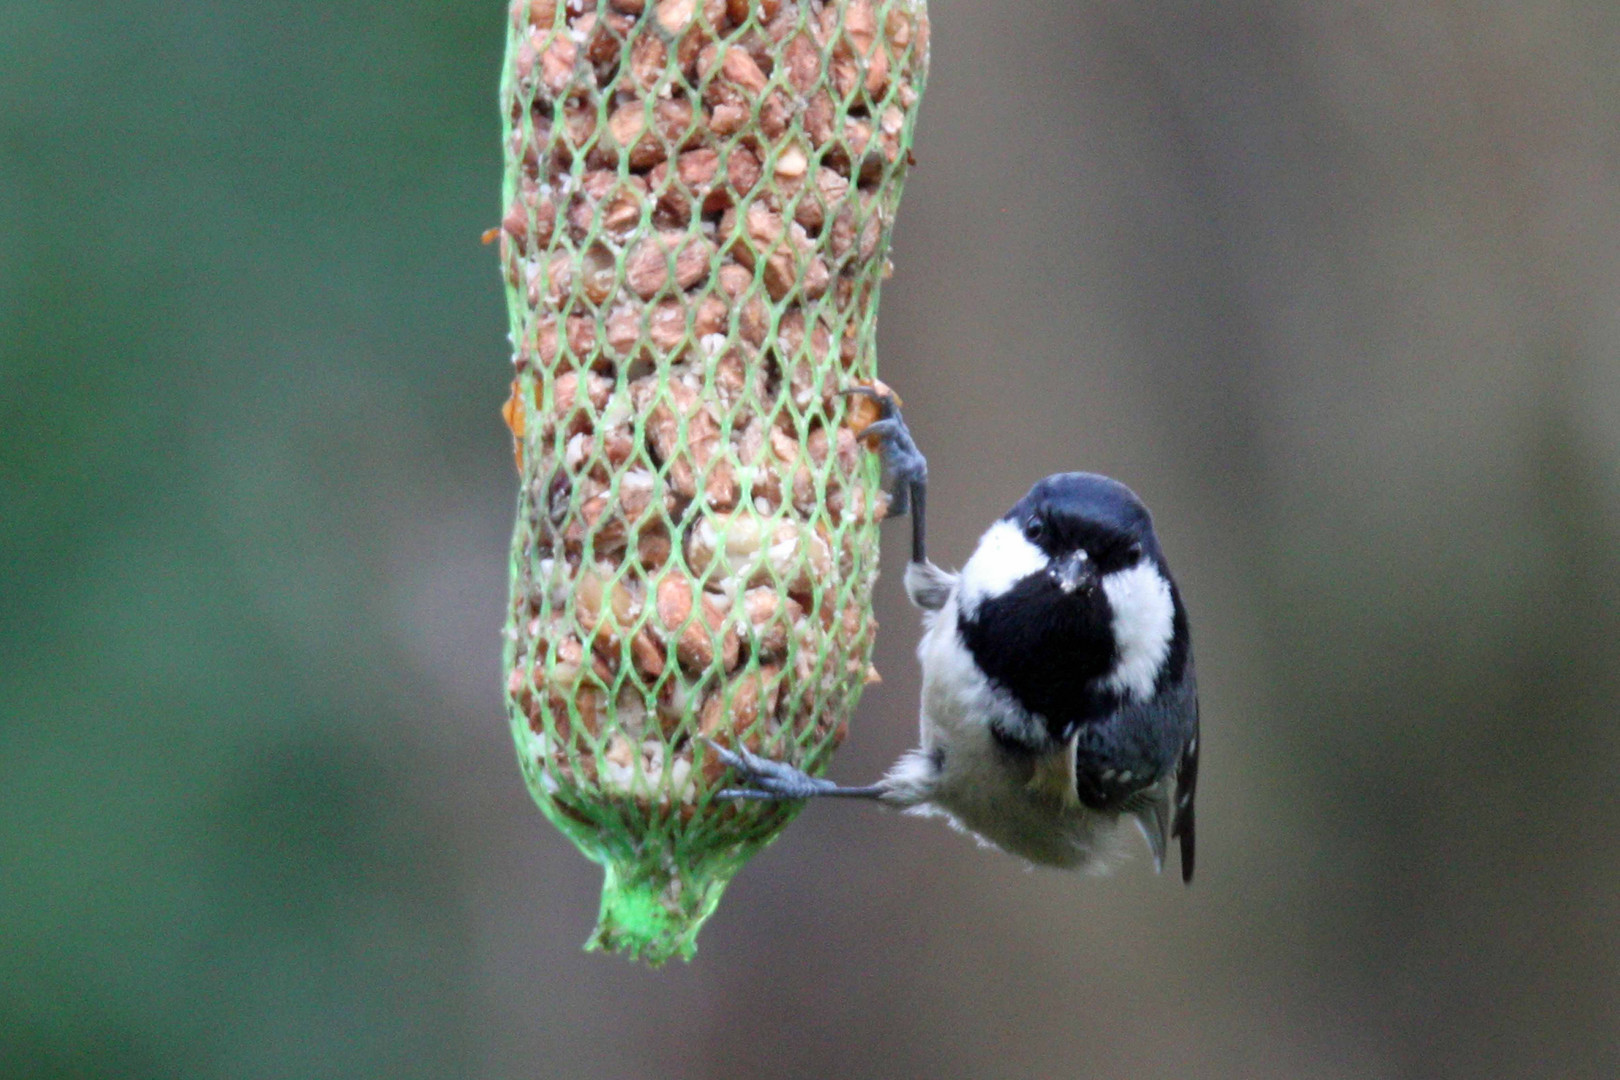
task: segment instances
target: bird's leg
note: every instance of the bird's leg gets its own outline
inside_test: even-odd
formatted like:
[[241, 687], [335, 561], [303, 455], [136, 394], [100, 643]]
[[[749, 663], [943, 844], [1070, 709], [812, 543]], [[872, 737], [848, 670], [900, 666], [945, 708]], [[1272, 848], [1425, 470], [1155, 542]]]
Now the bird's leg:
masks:
[[866, 387], [853, 387], [842, 392], [871, 397], [879, 405], [879, 419], [862, 431], [862, 437], [877, 436], [885, 473], [894, 486], [888, 515], [897, 516], [910, 512], [912, 519], [912, 556], [905, 575], [906, 591], [912, 602], [923, 610], [937, 611], [946, 604], [953, 588], [954, 578], [931, 563], [926, 555], [926, 519], [927, 461], [914, 442], [893, 395]]
[[812, 777], [794, 766], [760, 757], [743, 748], [727, 749], [708, 739], [709, 746], [725, 764], [754, 786], [746, 788], [729, 788], [718, 792], [718, 798], [775, 801], [819, 797], [839, 797], [881, 800], [888, 791], [881, 783], [865, 787], [839, 787], [831, 781]]
[[[870, 397], [879, 406], [879, 419], [862, 431], [862, 438], [876, 436], [886, 476], [893, 485], [888, 516], [912, 515], [912, 554], [907, 576], [907, 590], [914, 602], [925, 608], [938, 609], [948, 594], [948, 577], [927, 561], [925, 520], [927, 461], [913, 440], [893, 395], [860, 385], [841, 392]], [[709, 745], [727, 766], [742, 776], [752, 787], [723, 789], [718, 798], [749, 800], [781, 800], [833, 797], [886, 800], [895, 794], [886, 783], [857, 787], [841, 787], [828, 780], [814, 778], [794, 766], [755, 755], [744, 748], [728, 749], [709, 740]]]
[[925, 512], [927, 477], [927, 461], [914, 442], [893, 395], [861, 386], [843, 390], [843, 394], [868, 396], [879, 406], [879, 419], [867, 427], [860, 436], [865, 440], [876, 435], [885, 472], [894, 484], [888, 516], [903, 516], [909, 511], [912, 517], [912, 563], [926, 563]]

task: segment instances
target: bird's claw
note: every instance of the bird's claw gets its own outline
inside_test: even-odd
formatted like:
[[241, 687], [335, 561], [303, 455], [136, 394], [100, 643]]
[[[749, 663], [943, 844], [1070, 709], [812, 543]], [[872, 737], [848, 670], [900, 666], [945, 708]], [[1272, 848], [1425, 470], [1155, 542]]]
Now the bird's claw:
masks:
[[728, 749], [711, 740], [704, 740], [729, 768], [742, 776], [753, 787], [724, 789], [717, 793], [719, 798], [762, 800], [806, 799], [836, 788], [833, 782], [812, 777], [793, 766], [758, 756], [744, 748]]
[[894, 394], [866, 386], [853, 386], [840, 391], [843, 395], [860, 395], [872, 399], [879, 406], [879, 418], [861, 432], [861, 439], [877, 438], [884, 469], [894, 484], [887, 516], [896, 517], [905, 515], [911, 507], [913, 492], [922, 489], [927, 480], [927, 461], [916, 445], [900, 411]]

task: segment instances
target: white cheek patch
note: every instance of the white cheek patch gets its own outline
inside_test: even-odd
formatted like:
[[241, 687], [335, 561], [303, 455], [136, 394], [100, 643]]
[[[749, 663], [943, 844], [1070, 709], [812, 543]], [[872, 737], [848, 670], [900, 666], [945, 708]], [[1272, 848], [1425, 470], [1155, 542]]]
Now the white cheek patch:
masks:
[[1024, 537], [1020, 526], [1008, 521], [999, 521], [988, 529], [961, 573], [960, 609], [965, 617], [971, 618], [983, 600], [1004, 594], [1022, 579], [1046, 568], [1048, 560], [1043, 552]]
[[1134, 567], [1103, 576], [1101, 584], [1113, 613], [1112, 630], [1119, 654], [1115, 668], [1103, 684], [1112, 691], [1142, 699], [1150, 696], [1169, 651], [1174, 629], [1174, 605], [1169, 584], [1150, 561], [1144, 559]]

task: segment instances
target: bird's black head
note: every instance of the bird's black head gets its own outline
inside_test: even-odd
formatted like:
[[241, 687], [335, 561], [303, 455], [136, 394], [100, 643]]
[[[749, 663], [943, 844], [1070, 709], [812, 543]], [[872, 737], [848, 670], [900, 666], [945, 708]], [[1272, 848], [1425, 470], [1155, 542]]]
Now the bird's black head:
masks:
[[1088, 473], [1062, 473], [1040, 480], [1002, 519], [1018, 528], [1025, 540], [1043, 553], [1051, 564], [1050, 571], [1065, 583], [1073, 582], [1075, 573], [1093, 587], [1101, 577], [1134, 567], [1143, 557], [1162, 565], [1162, 558], [1149, 511], [1128, 487], [1107, 477]]
[[1176, 640], [1185, 640], [1185, 618], [1168, 575], [1148, 510], [1129, 488], [1104, 476], [1067, 472], [1042, 479], [983, 538], [962, 573], [959, 615], [963, 640], [985, 674], [1031, 714], [1039, 716], [1055, 737], [1115, 708], [1123, 698], [1149, 698], [1182, 659], [1176, 655]]

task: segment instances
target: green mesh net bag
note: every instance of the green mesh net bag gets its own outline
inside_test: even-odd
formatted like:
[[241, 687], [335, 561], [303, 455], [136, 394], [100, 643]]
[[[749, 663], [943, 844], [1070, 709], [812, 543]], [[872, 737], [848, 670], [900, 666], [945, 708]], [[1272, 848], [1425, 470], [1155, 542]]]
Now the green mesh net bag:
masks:
[[929, 27], [921, 0], [520, 0], [513, 4], [503, 86], [506, 209], [500, 236], [517, 373], [506, 415], [515, 435], [521, 483], [512, 559], [506, 662], [509, 709], [522, 768], [539, 807], [607, 874], [598, 927], [588, 946], [618, 949], [652, 963], [693, 953], [696, 933], [731, 876], [796, 814], [797, 805], [716, 799], [727, 772], [708, 743], [744, 747], [819, 773], [840, 741], [871, 668], [878, 523], [886, 507], [876, 458], [859, 441], [876, 408], [839, 391], [874, 382], [877, 299], [927, 59]]

